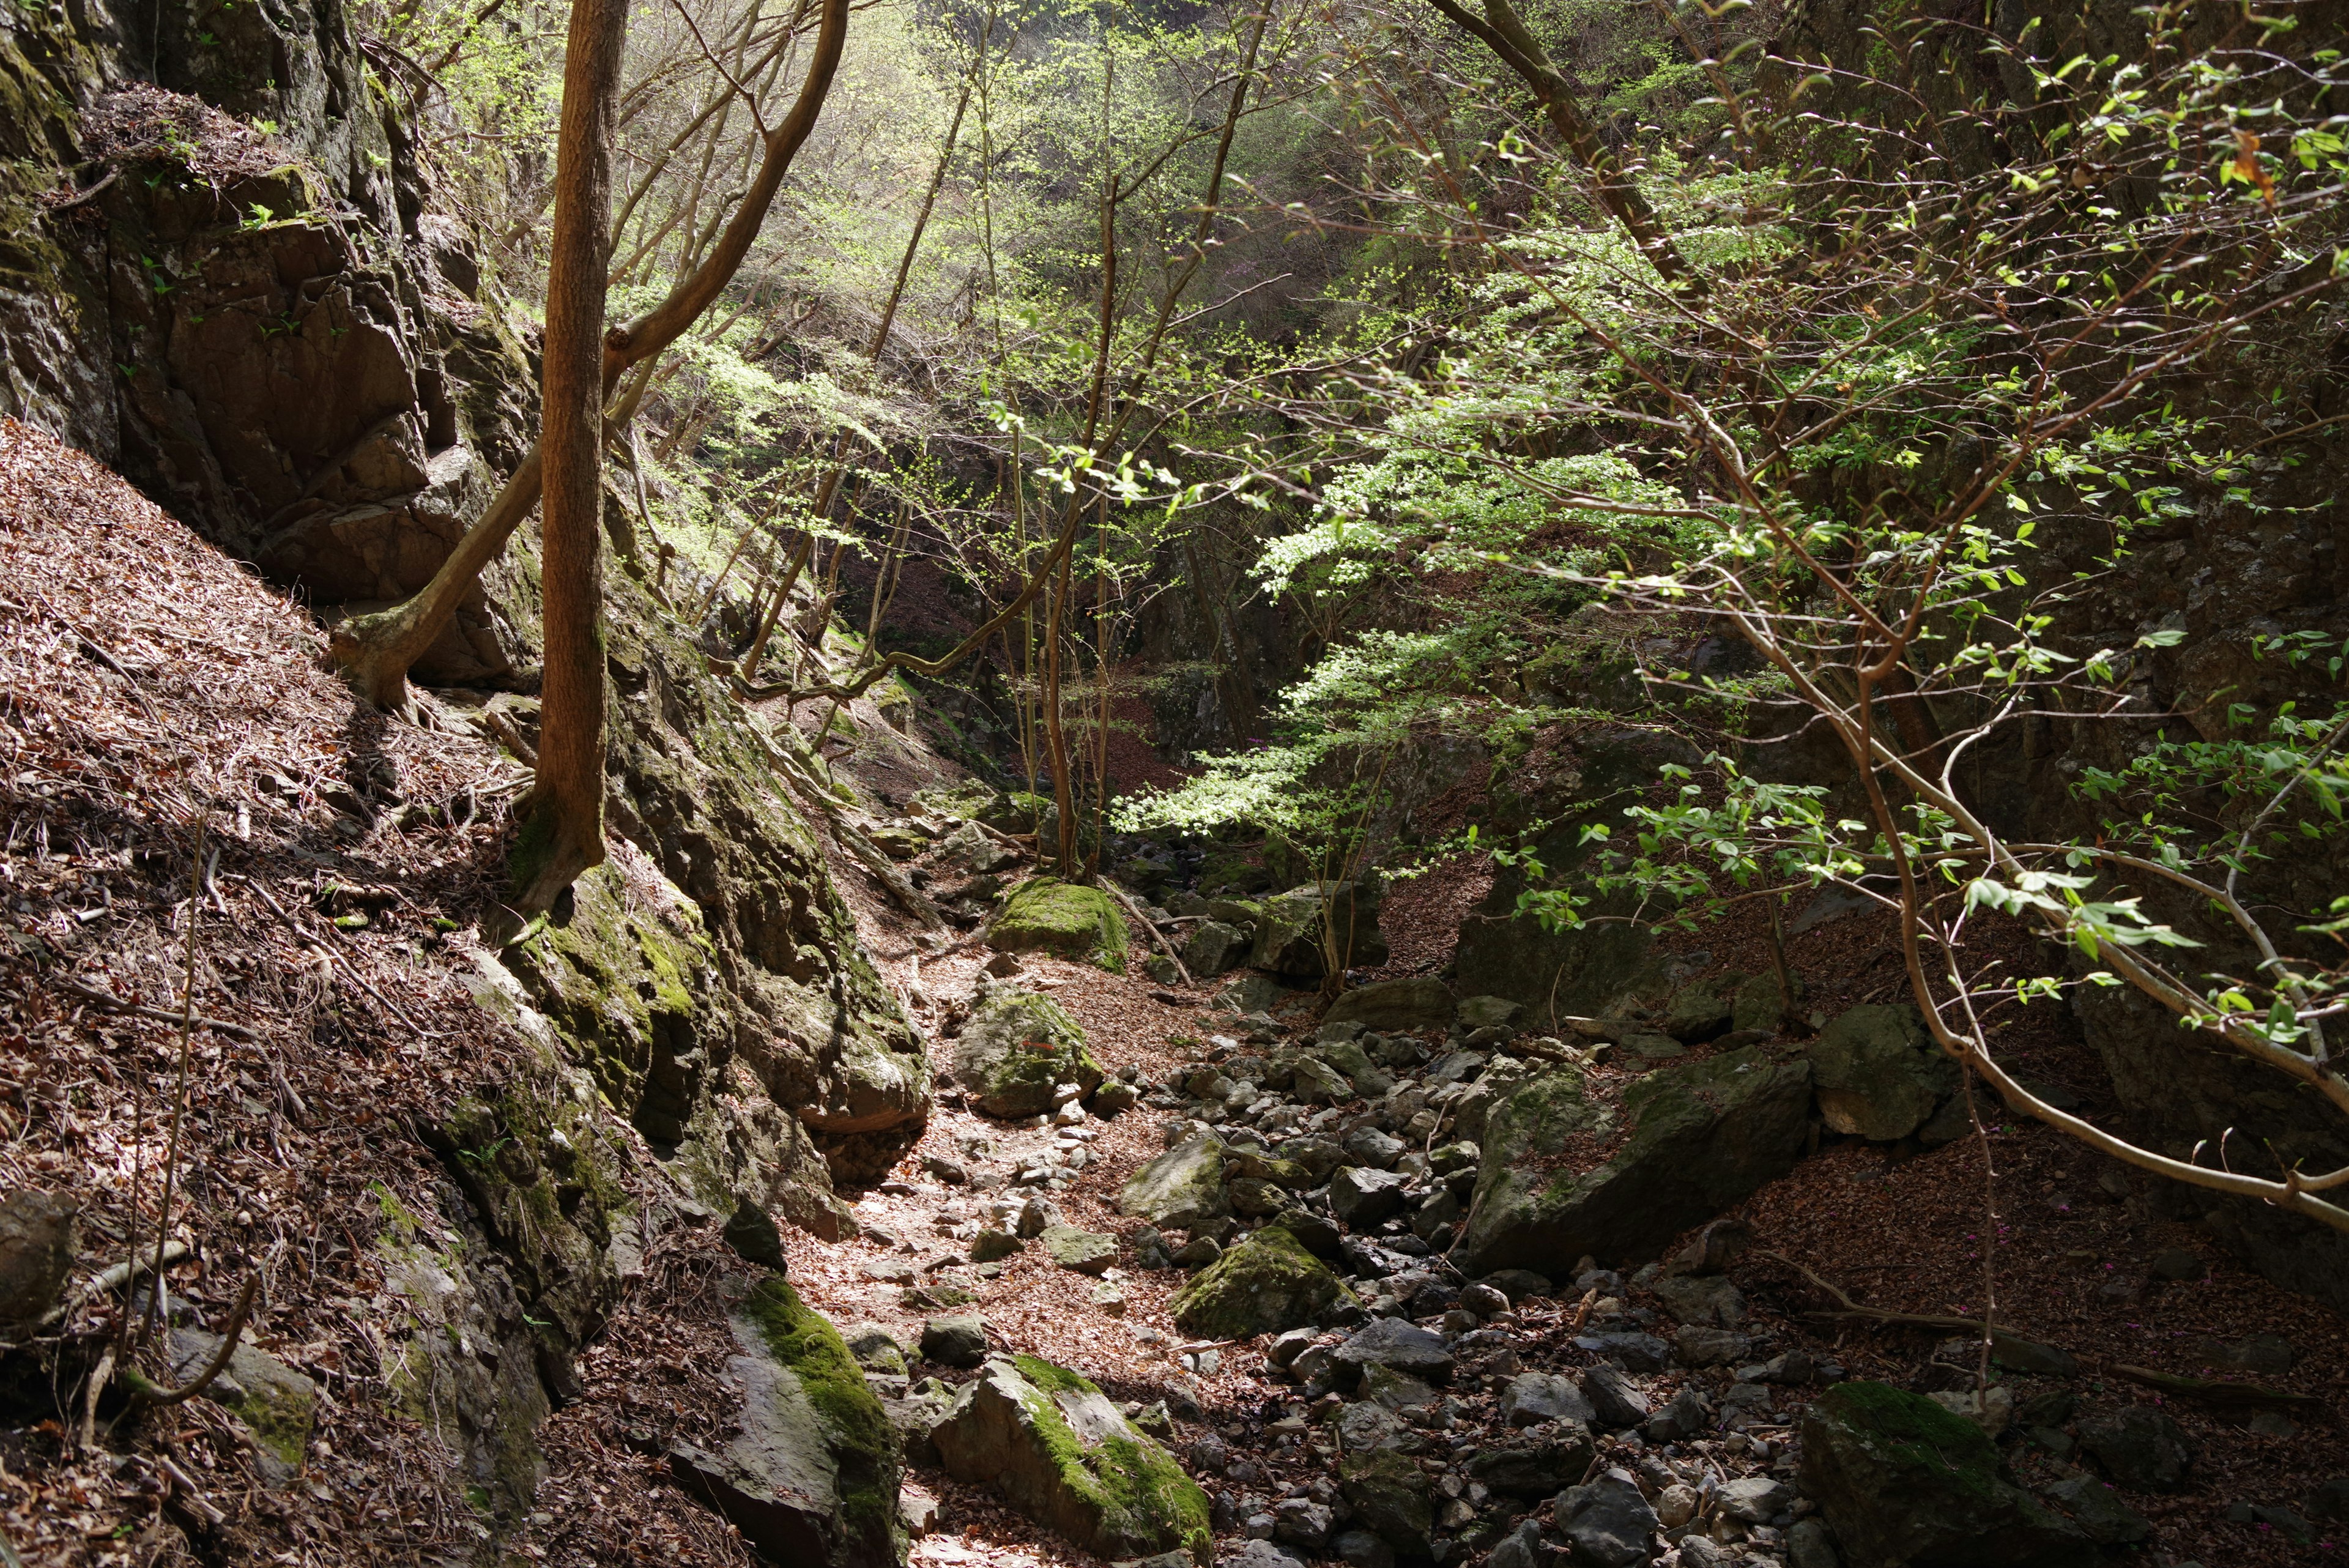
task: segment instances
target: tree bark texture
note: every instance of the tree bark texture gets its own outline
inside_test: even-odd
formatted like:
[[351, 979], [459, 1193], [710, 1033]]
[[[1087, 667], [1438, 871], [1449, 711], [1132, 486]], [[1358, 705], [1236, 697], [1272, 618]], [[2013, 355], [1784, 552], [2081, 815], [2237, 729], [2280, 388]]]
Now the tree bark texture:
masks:
[[543, 674], [539, 767], [514, 864], [518, 910], [542, 912], [585, 870], [603, 860], [605, 663], [601, 571], [603, 338], [609, 253], [610, 143], [626, 26], [627, 0], [574, 0], [567, 47], [546, 304], [542, 397]]

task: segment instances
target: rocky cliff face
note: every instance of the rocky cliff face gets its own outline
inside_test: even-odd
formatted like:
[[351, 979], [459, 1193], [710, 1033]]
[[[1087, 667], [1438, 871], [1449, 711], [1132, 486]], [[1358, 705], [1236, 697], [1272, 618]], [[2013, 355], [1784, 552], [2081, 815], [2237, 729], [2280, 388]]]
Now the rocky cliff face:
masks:
[[[0, 45], [0, 409], [99, 458], [222, 547], [326, 610], [393, 602], [424, 585], [530, 441], [535, 417], [533, 357], [454, 223], [434, 213], [402, 105], [371, 71], [335, 0], [199, 8], [181, 0], [101, 4], [10, 12]], [[576, 1111], [599, 1097], [640, 1129], [684, 1201], [727, 1216], [748, 1205], [829, 1236], [852, 1227], [832, 1182], [884, 1169], [919, 1131], [931, 1104], [920, 1040], [858, 946], [818, 840], [777, 785], [770, 737], [711, 675], [636, 567], [632, 538], [616, 516], [609, 601], [615, 853], [547, 927], [506, 950], [478, 994], [533, 1044], [535, 1065], [419, 1128], [450, 1171], [446, 1226], [469, 1244], [434, 1248], [442, 1226], [396, 1216], [386, 1235], [429, 1324], [413, 1338], [419, 1407], [442, 1427], [466, 1480], [502, 1520], [526, 1507], [540, 1468], [533, 1433], [575, 1389], [569, 1361], [614, 1302], [634, 1220]], [[523, 694], [535, 685], [535, 545], [528, 528], [415, 673], [448, 699], [427, 705], [453, 725], [498, 687]], [[500, 696], [524, 733], [533, 726], [527, 697]]]

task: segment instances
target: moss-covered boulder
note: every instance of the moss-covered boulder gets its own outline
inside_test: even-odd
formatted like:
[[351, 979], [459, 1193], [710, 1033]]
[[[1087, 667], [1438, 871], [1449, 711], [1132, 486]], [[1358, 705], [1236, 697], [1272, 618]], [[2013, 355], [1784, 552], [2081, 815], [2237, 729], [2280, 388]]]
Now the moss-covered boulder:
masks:
[[1386, 1032], [1444, 1028], [1453, 1024], [1456, 1010], [1453, 994], [1439, 979], [1418, 977], [1378, 981], [1347, 991], [1334, 1002], [1323, 1019], [1324, 1024], [1358, 1023], [1369, 1030]]
[[1087, 1050], [1081, 1029], [1057, 1002], [1043, 995], [1014, 987], [990, 987], [965, 1024], [953, 1058], [956, 1081], [990, 1116], [1016, 1117], [1047, 1114], [1065, 1101], [1092, 1094], [1104, 1081], [1105, 1072]]
[[837, 1331], [780, 1279], [770, 1276], [750, 1290], [732, 1322], [742, 1353], [728, 1363], [731, 1380], [743, 1392], [733, 1438], [720, 1453], [681, 1443], [669, 1449], [668, 1462], [678, 1481], [726, 1517], [758, 1551], [774, 1561], [845, 1568], [894, 1568], [905, 1560], [906, 1541], [896, 1503], [902, 1473], [902, 1439]]
[[1269, 1226], [1248, 1235], [1178, 1292], [1168, 1303], [1175, 1324], [1193, 1337], [1233, 1341], [1310, 1324], [1338, 1301], [1354, 1299], [1340, 1280], [1289, 1231]]
[[993, 1484], [1013, 1506], [1082, 1549], [1108, 1560], [1144, 1557], [1179, 1549], [1205, 1565], [1212, 1557], [1208, 1501], [1164, 1449], [1132, 1425], [1101, 1389], [1081, 1376], [1035, 1357], [995, 1357], [964, 1390], [930, 1436], [949, 1474], [962, 1480]]
[[1937, 1047], [1915, 1007], [1904, 1004], [1853, 1006], [1832, 1021], [1808, 1048], [1822, 1117], [1832, 1129], [1881, 1142], [1894, 1141], [1918, 1131], [1959, 1085], [1958, 1065]]
[[1143, 1219], [1162, 1229], [1190, 1230], [1226, 1216], [1230, 1210], [1224, 1183], [1225, 1148], [1220, 1139], [1202, 1132], [1154, 1158], [1125, 1185], [1119, 1198], [1119, 1211], [1126, 1216]]
[[1126, 926], [1114, 900], [1100, 888], [1039, 877], [1030, 879], [1013, 889], [988, 929], [987, 940], [1000, 952], [1044, 951], [1092, 962], [1112, 973], [1125, 973], [1129, 938]]
[[1996, 1447], [1976, 1424], [1932, 1401], [1878, 1382], [1859, 1381], [1830, 1387], [1806, 1413], [1801, 1427], [1801, 1490], [1816, 1501], [1848, 1563], [1917, 1564], [1923, 1568], [2047, 1568], [2092, 1561], [2095, 1551], [2085, 1532], [2008, 1481]]
[[[1482, 1171], [1455, 1261], [1470, 1278], [1505, 1268], [1555, 1269], [1558, 1259], [1590, 1254], [1610, 1262], [1655, 1256], [1675, 1234], [1720, 1212], [1792, 1167], [1804, 1146], [1810, 1094], [1808, 1064], [1777, 1062], [1754, 1046], [1652, 1073], [1624, 1093], [1619, 1112], [1589, 1096], [1581, 1075], [1569, 1071], [1533, 1078], [1498, 1103], [1489, 1114], [1482, 1146]], [[1559, 1161], [1576, 1141], [1610, 1149], [1604, 1159]]]
[[[252, 1434], [264, 1475], [274, 1481], [289, 1480], [304, 1464], [315, 1419], [317, 1388], [308, 1377], [254, 1346], [240, 1344], [233, 1350], [228, 1363], [206, 1388], [204, 1397], [232, 1411]], [[183, 1385], [210, 1365], [222, 1342], [221, 1336], [189, 1327], [171, 1331], [170, 1352], [174, 1383]]]
[[1344, 968], [1373, 967], [1387, 961], [1388, 943], [1377, 925], [1377, 894], [1369, 884], [1330, 881], [1303, 885], [1261, 903], [1248, 961], [1254, 967], [1297, 981], [1319, 980], [1327, 971], [1327, 949], [1333, 943]]

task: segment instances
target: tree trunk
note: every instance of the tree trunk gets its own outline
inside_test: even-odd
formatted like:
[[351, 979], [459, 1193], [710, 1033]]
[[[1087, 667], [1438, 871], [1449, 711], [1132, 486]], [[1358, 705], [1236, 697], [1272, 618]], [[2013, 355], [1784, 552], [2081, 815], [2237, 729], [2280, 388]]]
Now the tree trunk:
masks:
[[[828, 93], [843, 52], [852, 0], [824, 0], [816, 43], [802, 88], [789, 113], [766, 136], [760, 171], [713, 251], [691, 275], [678, 283], [659, 306], [636, 321], [610, 328], [603, 341], [602, 385], [606, 393], [629, 369], [659, 354], [692, 325], [732, 279], [768, 214], [793, 157], [810, 134]], [[438, 637], [457, 607], [541, 498], [541, 452], [534, 447], [424, 589], [398, 607], [344, 622], [330, 642], [330, 653], [362, 698], [384, 709], [405, 706], [407, 671]]]
[[567, 46], [547, 291], [542, 388], [543, 676], [538, 768], [512, 863], [516, 909], [524, 915], [544, 911], [585, 870], [603, 861], [605, 657], [601, 621], [603, 332], [609, 254], [610, 139], [626, 30], [627, 0], [574, 0]]

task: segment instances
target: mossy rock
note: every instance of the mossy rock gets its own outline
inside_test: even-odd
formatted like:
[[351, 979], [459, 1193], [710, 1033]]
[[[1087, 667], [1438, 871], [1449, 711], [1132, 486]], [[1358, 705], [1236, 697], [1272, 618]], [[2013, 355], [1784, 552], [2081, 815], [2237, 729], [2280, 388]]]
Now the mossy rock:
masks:
[[[1038, 993], [1008, 987], [991, 987], [966, 1023], [955, 1052], [955, 1078], [986, 1114], [1011, 1118], [1047, 1114], [1066, 1099], [1092, 1094], [1105, 1080], [1105, 1072], [1086, 1048], [1081, 1029], [1055, 1001]], [[1072, 1085], [1078, 1096], [1063, 1093]]]
[[1191, 1230], [1221, 1218], [1230, 1212], [1224, 1183], [1225, 1146], [1212, 1135], [1202, 1132], [1154, 1158], [1126, 1184], [1119, 1198], [1120, 1213], [1145, 1220], [1160, 1229]]
[[750, 1290], [734, 1317], [735, 1336], [745, 1352], [729, 1366], [743, 1395], [732, 1440], [718, 1454], [680, 1443], [668, 1455], [673, 1474], [736, 1525], [757, 1550], [775, 1561], [828, 1564], [832, 1568], [895, 1568], [905, 1560], [906, 1538], [897, 1507], [903, 1440], [837, 1331], [779, 1278], [769, 1276]]
[[[232, 1351], [229, 1362], [207, 1387], [203, 1397], [233, 1412], [252, 1434], [266, 1477], [274, 1482], [290, 1480], [303, 1466], [315, 1419], [317, 1388], [308, 1377], [254, 1346], [240, 1344]], [[171, 1330], [170, 1351], [174, 1383], [184, 1385], [211, 1363], [222, 1342], [219, 1335], [189, 1327]]]
[[1115, 901], [1102, 889], [1046, 878], [1032, 878], [1013, 889], [988, 929], [988, 942], [1001, 952], [1042, 951], [1090, 961], [1112, 973], [1125, 973], [1129, 933]]
[[1014, 1507], [1086, 1551], [1106, 1559], [1128, 1559], [1182, 1550], [1204, 1565], [1213, 1555], [1208, 1501], [1164, 1448], [1133, 1426], [1097, 1386], [1080, 1375], [1031, 1356], [992, 1358], [930, 1435], [948, 1473], [961, 1480], [993, 1483]]
[[[1705, 1060], [1657, 1070], [1624, 1094], [1619, 1115], [1588, 1097], [1580, 1074], [1549, 1074], [1519, 1086], [1490, 1110], [1482, 1145], [1481, 1176], [1455, 1260], [1470, 1278], [1505, 1268], [1555, 1269], [1557, 1260], [1588, 1254], [1610, 1262], [1656, 1256], [1676, 1233], [1708, 1220], [1792, 1167], [1805, 1143], [1810, 1090], [1807, 1063], [1778, 1063], [1754, 1046]], [[1631, 1132], [1603, 1163], [1546, 1168], [1577, 1134], [1606, 1135], [1627, 1121]]]
[[1959, 1087], [1959, 1067], [1933, 1041], [1919, 1012], [1910, 1004], [1857, 1005], [1837, 1016], [1807, 1048], [1822, 1116], [1831, 1129], [1880, 1142], [1895, 1141], [1918, 1131]]
[[1340, 1280], [1285, 1228], [1267, 1227], [1245, 1238], [1182, 1289], [1169, 1302], [1169, 1311], [1178, 1326], [1193, 1337], [1221, 1340], [1242, 1339], [1310, 1324], [1337, 1302], [1355, 1299]]
[[1816, 1501], [1848, 1562], [1962, 1564], [1989, 1568], [2048, 1568], [2093, 1561], [2095, 1548], [2085, 1532], [2009, 1481], [1994, 1444], [1975, 1423], [1927, 1398], [1878, 1382], [1861, 1381], [1836, 1385], [1813, 1404], [1801, 1421], [1801, 1489]]

